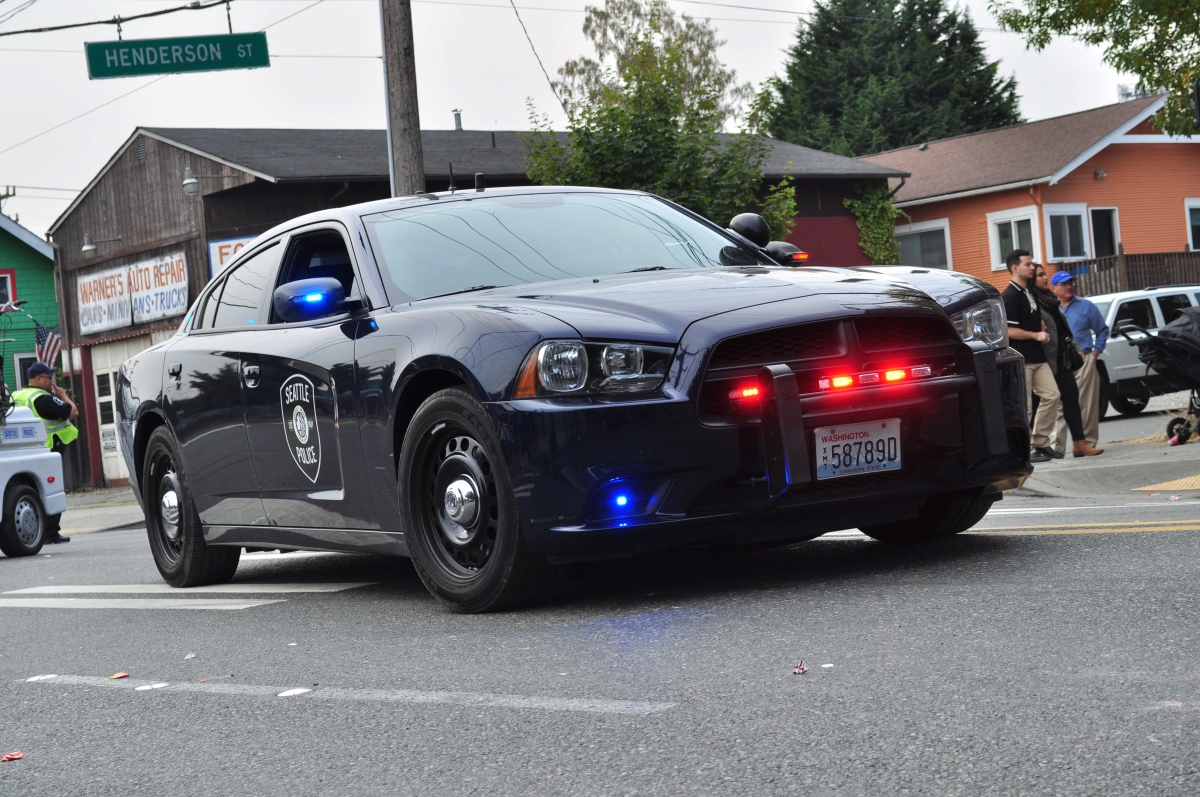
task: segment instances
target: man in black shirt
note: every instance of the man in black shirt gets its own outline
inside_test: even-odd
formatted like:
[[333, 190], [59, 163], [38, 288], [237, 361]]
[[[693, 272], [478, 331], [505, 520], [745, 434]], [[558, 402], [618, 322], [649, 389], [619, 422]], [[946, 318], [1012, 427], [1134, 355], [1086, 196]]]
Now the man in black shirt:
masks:
[[1030, 420], [1032, 452], [1031, 461], [1044, 462], [1054, 458], [1049, 447], [1055, 418], [1052, 411], [1060, 397], [1056, 382], [1042, 345], [1049, 340], [1036, 300], [1028, 289], [1034, 278], [1035, 268], [1030, 252], [1023, 249], [1016, 249], [1006, 255], [1006, 264], [1010, 273], [1010, 283], [1001, 295], [1008, 320], [1011, 345], [1023, 355], [1026, 363], [1027, 389], [1027, 413], [1032, 403], [1032, 394], [1039, 395], [1040, 401], [1037, 416]]

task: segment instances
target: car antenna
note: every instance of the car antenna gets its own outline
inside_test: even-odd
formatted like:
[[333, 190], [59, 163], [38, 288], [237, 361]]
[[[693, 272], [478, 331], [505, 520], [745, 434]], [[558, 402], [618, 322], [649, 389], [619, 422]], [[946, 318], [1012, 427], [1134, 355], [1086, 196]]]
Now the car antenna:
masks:
[[451, 193], [455, 192], [456, 188], [454, 184], [454, 176], [452, 162], [449, 162], [449, 171], [450, 177], [449, 190]]

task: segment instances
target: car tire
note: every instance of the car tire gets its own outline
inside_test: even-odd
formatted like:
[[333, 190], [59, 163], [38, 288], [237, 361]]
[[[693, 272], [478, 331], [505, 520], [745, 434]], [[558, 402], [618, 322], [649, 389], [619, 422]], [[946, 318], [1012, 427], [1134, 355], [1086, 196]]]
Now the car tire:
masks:
[[25, 484], [11, 482], [4, 496], [3, 507], [3, 519], [0, 523], [0, 550], [9, 557], [35, 556], [44, 545], [46, 534], [46, 512], [36, 489]]
[[150, 547], [156, 565], [164, 581], [174, 587], [183, 588], [228, 582], [233, 576], [239, 563], [241, 548], [232, 546], [211, 546], [205, 542], [199, 516], [187, 486], [174, 436], [166, 426], [160, 426], [150, 436], [143, 461], [142, 488]]
[[548, 579], [549, 566], [544, 559], [530, 552], [520, 527], [515, 500], [498, 438], [483, 406], [466, 390], [451, 388], [434, 393], [419, 406], [408, 427], [402, 444], [398, 474], [398, 502], [407, 545], [416, 571], [428, 590], [444, 605], [459, 613], [480, 613], [516, 607], [534, 598]]
[[1143, 412], [1146, 408], [1150, 399], [1150, 394], [1134, 396], [1123, 396], [1113, 393], [1110, 397], [1110, 405], [1121, 415], [1130, 417], [1138, 415]]
[[[1188, 418], [1176, 417], [1170, 420], [1166, 427], [1166, 433], [1168, 440], [1179, 435], [1182, 430], [1188, 427]], [[1190, 429], [1188, 435], [1177, 440], [1177, 444], [1185, 444], [1190, 440], [1191, 434]]]
[[893, 543], [907, 543], [952, 536], [972, 528], [984, 517], [996, 499], [992, 496], [980, 496], [972, 491], [937, 495], [931, 498], [921, 510], [916, 518], [860, 528], [863, 533], [879, 541]]

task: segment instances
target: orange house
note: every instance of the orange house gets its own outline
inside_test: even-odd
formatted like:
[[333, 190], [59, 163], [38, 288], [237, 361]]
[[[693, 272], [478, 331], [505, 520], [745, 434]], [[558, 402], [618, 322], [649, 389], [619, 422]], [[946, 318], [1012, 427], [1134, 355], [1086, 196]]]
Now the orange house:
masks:
[[895, 199], [908, 218], [895, 229], [904, 264], [957, 270], [980, 277], [1003, 289], [1009, 279], [1003, 259], [1014, 247], [1027, 249], [1052, 272], [1075, 261], [1114, 255], [1120, 243], [1128, 253], [1176, 252], [1200, 248], [1200, 136], [1176, 139], [1153, 130], [1151, 120], [1163, 105], [1163, 96], [1154, 96], [1025, 124], [941, 140], [867, 156], [862, 160], [912, 173], [899, 187]]

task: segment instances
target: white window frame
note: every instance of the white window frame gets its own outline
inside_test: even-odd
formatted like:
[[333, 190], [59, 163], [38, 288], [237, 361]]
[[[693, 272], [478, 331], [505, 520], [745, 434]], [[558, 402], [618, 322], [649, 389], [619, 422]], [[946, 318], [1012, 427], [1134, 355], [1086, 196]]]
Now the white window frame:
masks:
[[[1046, 262], [1054, 263], [1071, 262], [1090, 259], [1093, 249], [1091, 243], [1089, 209], [1087, 203], [1064, 203], [1060, 204], [1043, 204], [1044, 223], [1047, 231], [1047, 245], [1048, 249]], [[1083, 226], [1082, 233], [1082, 239], [1086, 250], [1082, 257], [1078, 256], [1054, 257], [1050, 219], [1051, 215], [1076, 215], [1080, 217]]]
[[947, 270], [954, 271], [950, 229], [950, 221], [947, 217], [897, 226], [894, 231], [895, 236], [938, 230], [943, 230], [947, 260]]
[[1200, 209], [1200, 198], [1185, 198], [1184, 202], [1185, 206], [1184, 210], [1185, 216], [1185, 227], [1188, 239], [1190, 250], [1195, 252], [1200, 246], [1200, 241], [1193, 240], [1192, 235], [1192, 228], [1190, 216], [1191, 209]]
[[22, 389], [28, 386], [26, 382], [26, 375], [21, 371], [20, 364], [21, 357], [32, 358], [36, 361], [37, 352], [18, 352], [13, 354], [13, 360], [14, 382], [18, 387], [17, 389]]
[[1089, 256], [1096, 257], [1096, 250], [1094, 238], [1094, 228], [1091, 228], [1091, 212], [1098, 210], [1113, 210], [1113, 215], [1115, 240], [1114, 244], [1119, 246], [1121, 242], [1121, 237], [1119, 213], [1118, 207], [1114, 206], [1087, 206], [1087, 221], [1089, 225], [1089, 233], [1091, 237], [1089, 240], [1090, 245]]
[[1030, 205], [986, 214], [986, 220], [992, 271], [1003, 271], [1008, 269], [1003, 259], [1007, 253], [999, 251], [999, 242], [995, 224], [1007, 221], [1029, 220], [1031, 224], [1031, 230], [1033, 246], [1032, 251], [1033, 261], [1042, 262], [1040, 246], [1040, 222], [1037, 206]]

